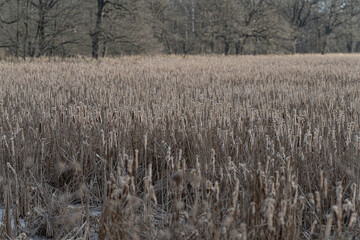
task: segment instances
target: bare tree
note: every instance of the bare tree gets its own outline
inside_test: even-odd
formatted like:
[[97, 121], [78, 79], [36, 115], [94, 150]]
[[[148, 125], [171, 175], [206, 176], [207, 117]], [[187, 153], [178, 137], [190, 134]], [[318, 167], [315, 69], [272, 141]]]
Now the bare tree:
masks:
[[20, 52], [24, 58], [27, 56], [41, 56], [47, 54], [51, 55], [56, 50], [62, 49], [66, 44], [75, 43], [77, 40], [74, 30], [79, 23], [76, 19], [78, 8], [72, 1], [48, 0], [18, 0], [16, 1], [3, 1], [1, 11], [1, 19], [2, 26], [0, 29], [3, 36], [0, 40], [3, 47], [7, 47], [15, 56], [20, 56]]
[[72, 56], [79, 54], [90, 54], [94, 58], [110, 55], [147, 53], [152, 52], [162, 53], [165, 49], [167, 53], [181, 54], [202, 53], [243, 54], [297, 52], [351, 52], [360, 50], [360, 37], [358, 33], [360, 26], [360, 0], [193, 0], [98, 0], [94, 1], [80, 0], [0, 0], [0, 48], [6, 49], [7, 53], [17, 57], [52, 55]]
[[[298, 52], [301, 44], [304, 40], [303, 38], [306, 36], [305, 32], [310, 30], [306, 28], [312, 23], [320, 18], [320, 10], [321, 6], [319, 4], [319, 0], [291, 0], [287, 1], [281, 1], [278, 3], [279, 9], [281, 9], [280, 13], [290, 25], [291, 29], [291, 36], [293, 43], [293, 52], [296, 53]], [[305, 51], [304, 49], [301, 51]]]
[[320, 8], [321, 20], [319, 28], [321, 32], [321, 48], [320, 50], [323, 54], [329, 51], [329, 39], [331, 35], [336, 36], [336, 30], [347, 28], [345, 27], [353, 24], [352, 20], [357, 16], [359, 16], [360, 12], [359, 7], [359, 1], [353, 0], [336, 0], [324, 1], [324, 0], [320, 2], [321, 4], [321, 10]]

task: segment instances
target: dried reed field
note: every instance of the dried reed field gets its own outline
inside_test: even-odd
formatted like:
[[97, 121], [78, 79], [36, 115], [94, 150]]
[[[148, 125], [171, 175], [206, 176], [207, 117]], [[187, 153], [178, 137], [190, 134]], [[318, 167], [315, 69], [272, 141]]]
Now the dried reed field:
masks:
[[27, 239], [41, 237], [60, 239], [314, 239], [360, 239], [359, 211], [360, 207], [360, 119], [360, 55], [300, 55], [296, 56], [258, 56], [236, 57], [207, 56], [179, 57], [126, 57], [96, 61], [88, 59], [42, 59], [22, 62], [6, 61], [0, 62], [1, 101], [0, 106], [0, 239]]

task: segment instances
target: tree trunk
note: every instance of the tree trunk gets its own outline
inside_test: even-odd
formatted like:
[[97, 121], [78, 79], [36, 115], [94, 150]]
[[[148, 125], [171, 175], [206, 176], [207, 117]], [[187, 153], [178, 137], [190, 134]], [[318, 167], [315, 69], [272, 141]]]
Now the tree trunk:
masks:
[[187, 54], [187, 49], [185, 41], [183, 44], [183, 53], [186, 54]]
[[346, 44], [346, 48], [348, 53], [352, 53], [353, 51], [353, 37], [351, 33], [347, 38]]
[[168, 54], [173, 54], [173, 51], [170, 43], [168, 38], [165, 36], [165, 40], [168, 50]]
[[325, 30], [322, 42], [321, 54], [325, 54], [327, 51], [328, 40], [328, 36], [331, 34], [333, 29], [329, 26], [325, 26]]
[[213, 40], [212, 42], [211, 40], [210, 44], [211, 52], [213, 55], [215, 48], [215, 46], [213, 45], [215, 45]]
[[34, 46], [36, 44], [33, 44], [29, 39], [28, 46], [29, 52], [29, 56], [33, 58], [35, 55], [35, 50], [36, 50]]
[[323, 38], [321, 46], [321, 54], [325, 55], [324, 54], [326, 53], [327, 49], [327, 36], [326, 34]]
[[239, 41], [235, 43], [235, 54], [238, 55], [241, 53], [240, 47], [241, 49], [240, 42], [241, 41]]
[[104, 58], [106, 56], [107, 52], [107, 42], [105, 41], [103, 42], [103, 46], [102, 57]]
[[[66, 51], [65, 46], [66, 45], [62, 44], [62, 57], [66, 57]], [[64, 36], [62, 36], [62, 41], [64, 44]]]
[[20, 29], [19, 25], [20, 23], [20, 2], [21, 1], [17, 0], [17, 15], [16, 32], [16, 47], [15, 56], [17, 57], [19, 56], [20, 48], [20, 31], [19, 33]]
[[97, 0], [97, 6], [98, 4], [97, 13], [96, 17], [97, 16], [95, 29], [94, 31], [91, 35], [92, 41], [92, 57], [96, 59], [98, 59], [99, 53], [99, 46], [101, 30], [102, 15], [104, 6], [104, 0]]
[[28, 9], [29, 7], [29, 0], [27, 0], [26, 3], [26, 8], [25, 12], [26, 16], [26, 20], [24, 21], [25, 29], [25, 33], [23, 41], [23, 58], [25, 61], [27, 54], [27, 47], [29, 31], [29, 25], [28, 27], [29, 21]]
[[244, 47], [246, 43], [247, 39], [247, 37], [245, 37], [241, 42], [240, 40], [235, 43], [235, 51], [236, 55], [243, 55], [244, 53]]
[[92, 40], [92, 57], [96, 59], [98, 59], [99, 42], [99, 38], [98, 36], [94, 36]]
[[225, 55], [228, 55], [230, 51], [230, 43], [227, 41], [225, 41], [224, 46], [224, 51]]
[[41, 3], [39, 3], [39, 16], [37, 32], [38, 42], [38, 47], [39, 51], [37, 55], [40, 56], [44, 54], [46, 46], [45, 45], [45, 11], [44, 7], [46, 7]]

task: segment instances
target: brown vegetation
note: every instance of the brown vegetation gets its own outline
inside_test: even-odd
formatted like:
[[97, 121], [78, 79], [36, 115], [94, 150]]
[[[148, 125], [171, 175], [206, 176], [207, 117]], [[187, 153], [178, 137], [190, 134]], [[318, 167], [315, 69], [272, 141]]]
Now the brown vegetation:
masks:
[[359, 172], [360, 143], [359, 106], [360, 74], [359, 55], [303, 56], [217, 57], [128, 57], [95, 61], [88, 59], [43, 59], [21, 62], [0, 62], [0, 137], [0, 209], [4, 210], [0, 225], [0, 238], [5, 239], [45, 236], [60, 239], [89, 239], [91, 234], [97, 233], [100, 239], [302, 239], [359, 238], [358, 210], [360, 206]]

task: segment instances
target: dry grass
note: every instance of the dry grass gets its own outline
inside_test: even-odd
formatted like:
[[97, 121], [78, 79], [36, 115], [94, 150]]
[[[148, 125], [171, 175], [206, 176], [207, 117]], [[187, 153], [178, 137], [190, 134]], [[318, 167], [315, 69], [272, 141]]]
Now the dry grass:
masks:
[[[359, 184], [360, 134], [360, 55], [309, 55], [303, 56], [236, 57], [126, 57], [119, 59], [105, 59], [98, 62], [87, 59], [56, 60], [43, 59], [25, 62], [0, 62], [1, 101], [0, 106], [0, 207], [5, 210], [0, 226], [0, 239], [41, 235], [58, 239], [89, 239], [91, 233], [96, 232], [100, 239], [298, 239], [360, 238], [358, 217], [360, 198]], [[95, 208], [101, 209], [102, 214], [96, 214]]]

